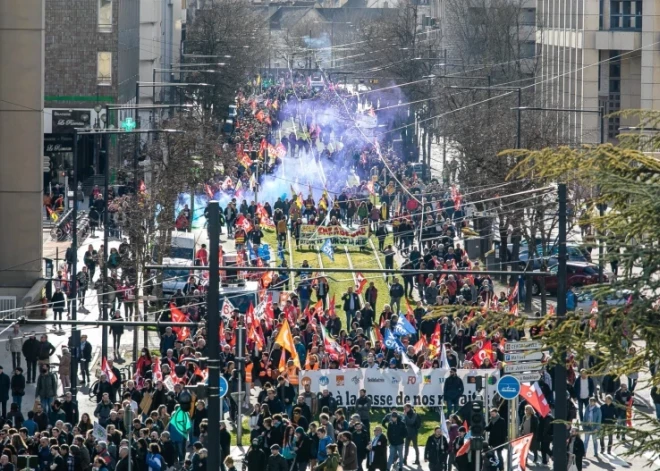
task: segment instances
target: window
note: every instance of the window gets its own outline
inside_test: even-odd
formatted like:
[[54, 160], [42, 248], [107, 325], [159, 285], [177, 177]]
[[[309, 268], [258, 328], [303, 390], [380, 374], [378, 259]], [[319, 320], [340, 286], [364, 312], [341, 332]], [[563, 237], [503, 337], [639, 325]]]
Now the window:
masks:
[[[620, 90], [621, 78], [621, 60], [619, 51], [615, 50], [611, 50], [609, 55], [611, 60], [609, 64], [609, 87], [608, 94], [607, 113], [612, 113], [620, 110], [621, 102]], [[620, 118], [617, 116], [608, 118], [608, 138], [614, 138], [619, 134]]]
[[97, 57], [97, 81], [98, 85], [105, 85], [107, 86], [112, 85], [112, 52], [98, 52]]
[[112, 0], [98, 0], [98, 31], [104, 33], [112, 32], [112, 21], [113, 15], [112, 8], [113, 10]]
[[522, 25], [535, 25], [536, 21], [536, 10], [532, 8], [526, 8], [528, 9], [523, 9], [521, 13], [521, 19], [520, 21]]
[[523, 43], [522, 43], [520, 47], [521, 47], [520, 52], [520, 57], [524, 59], [527, 58], [532, 58], [535, 56], [536, 52], [536, 45], [534, 41], [527, 41]]
[[610, 0], [610, 29], [637, 30], [642, 30], [642, 0]]

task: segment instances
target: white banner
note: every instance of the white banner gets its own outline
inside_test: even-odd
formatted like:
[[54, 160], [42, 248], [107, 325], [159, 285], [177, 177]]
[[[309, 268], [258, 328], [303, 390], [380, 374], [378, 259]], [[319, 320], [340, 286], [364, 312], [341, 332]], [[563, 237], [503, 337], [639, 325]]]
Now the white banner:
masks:
[[[390, 369], [360, 369], [300, 371], [300, 386], [309, 384], [312, 391], [329, 390], [337, 401], [338, 406], [353, 406], [359, 395], [359, 389], [365, 389], [371, 398], [373, 407], [385, 407], [402, 406], [407, 403], [420, 407], [436, 407], [443, 403], [444, 383], [450, 372], [446, 369], [426, 369], [417, 374], [410, 370]], [[495, 385], [499, 376], [498, 369], [459, 369], [456, 374], [463, 380], [464, 392], [460, 400], [460, 406], [477, 397], [476, 376], [482, 376], [483, 389], [479, 394], [485, 396], [488, 390], [488, 404], [492, 403], [496, 390]], [[488, 374], [489, 381], [485, 380]]]

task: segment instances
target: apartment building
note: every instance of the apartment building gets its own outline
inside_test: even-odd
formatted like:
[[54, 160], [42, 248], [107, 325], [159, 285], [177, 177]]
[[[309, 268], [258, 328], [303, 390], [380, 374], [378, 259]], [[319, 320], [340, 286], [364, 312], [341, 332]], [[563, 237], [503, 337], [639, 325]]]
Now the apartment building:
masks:
[[[537, 41], [542, 66], [537, 80], [539, 96], [544, 106], [594, 111], [602, 108], [605, 113], [629, 109], [660, 109], [660, 43], [657, 38], [660, 31], [659, 2], [652, 0], [538, 0]], [[598, 143], [601, 127], [596, 113], [566, 113], [560, 123], [562, 141], [568, 143]], [[620, 127], [634, 125], [634, 121], [612, 117], [604, 121], [604, 137], [613, 140], [619, 132]]]

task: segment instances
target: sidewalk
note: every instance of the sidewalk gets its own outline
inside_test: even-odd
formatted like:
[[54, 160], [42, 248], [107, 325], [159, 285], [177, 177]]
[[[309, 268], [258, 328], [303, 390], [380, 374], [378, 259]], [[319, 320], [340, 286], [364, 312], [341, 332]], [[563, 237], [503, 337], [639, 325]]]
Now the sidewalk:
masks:
[[[41, 334], [47, 334], [49, 342], [56, 348], [56, 352], [51, 358], [51, 363], [60, 363], [57, 355], [61, 355], [62, 347], [67, 345], [71, 334], [71, 326], [62, 326], [62, 330], [55, 329], [49, 324], [39, 325], [21, 326], [20, 330], [26, 337], [34, 332], [38, 339]], [[98, 326], [79, 326], [81, 333], [86, 335], [93, 348], [92, 360], [90, 371], [93, 381], [100, 361], [102, 328]], [[99, 306], [95, 289], [90, 289], [86, 292], [85, 301], [85, 307], [89, 312], [80, 311], [80, 301], [77, 316], [78, 320], [94, 321], [99, 319]], [[71, 241], [59, 242], [50, 241], [50, 232], [44, 231], [44, 256], [55, 258], [55, 254], [59, 251], [60, 265], [64, 264], [63, 258], [66, 248], [70, 246]], [[11, 376], [12, 359], [8, 347], [8, 339], [12, 329], [9, 330], [0, 336], [0, 364], [5, 368], [5, 372]], [[89, 385], [82, 386], [78, 380], [78, 400], [81, 414], [85, 412], [92, 414], [97, 404], [89, 400]], [[83, 254], [91, 243], [97, 251], [103, 243], [102, 233], [95, 237], [90, 237], [85, 240], [78, 251], [78, 271], [83, 267]], [[124, 358], [131, 353], [133, 346], [133, 327], [126, 327], [122, 337], [120, 349]], [[23, 399], [22, 410], [24, 414], [31, 410], [35, 400], [36, 384], [28, 384], [26, 388], [26, 393]], [[158, 333], [150, 331], [149, 336], [150, 348], [158, 347]], [[118, 240], [109, 240], [109, 248], [120, 246]], [[21, 355], [21, 365], [26, 375], [26, 361]], [[53, 317], [52, 310], [48, 310], [46, 319], [50, 321]], [[58, 395], [63, 393], [61, 383], [58, 384]], [[98, 269], [95, 275], [95, 281], [100, 275]], [[109, 345], [112, 346], [112, 338], [109, 334]], [[58, 267], [54, 266], [55, 275]], [[141, 345], [141, 334], [138, 341]], [[94, 287], [92, 282], [89, 287]]]

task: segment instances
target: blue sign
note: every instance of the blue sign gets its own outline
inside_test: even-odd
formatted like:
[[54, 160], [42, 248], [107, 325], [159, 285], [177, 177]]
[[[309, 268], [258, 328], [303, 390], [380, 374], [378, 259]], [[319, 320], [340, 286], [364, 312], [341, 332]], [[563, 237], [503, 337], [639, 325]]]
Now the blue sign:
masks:
[[516, 377], [509, 375], [507, 375], [500, 378], [497, 384], [497, 392], [503, 399], [508, 400], [513, 400], [518, 397], [520, 393], [521, 387], [520, 381]]
[[229, 386], [227, 381], [224, 376], [221, 375], [219, 378], [219, 394], [220, 398], [221, 398], [225, 397], [228, 392]]

